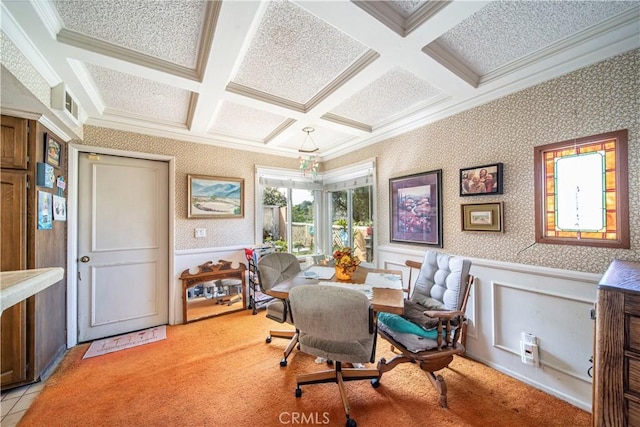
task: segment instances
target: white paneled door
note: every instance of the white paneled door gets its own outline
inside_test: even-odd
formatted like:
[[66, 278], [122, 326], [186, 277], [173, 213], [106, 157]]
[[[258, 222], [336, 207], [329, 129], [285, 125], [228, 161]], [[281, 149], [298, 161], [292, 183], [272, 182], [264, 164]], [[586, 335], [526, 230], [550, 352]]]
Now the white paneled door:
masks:
[[133, 331], [168, 323], [168, 221], [168, 163], [157, 161], [105, 155], [92, 155], [80, 152], [79, 164], [78, 261], [78, 339], [82, 342]]

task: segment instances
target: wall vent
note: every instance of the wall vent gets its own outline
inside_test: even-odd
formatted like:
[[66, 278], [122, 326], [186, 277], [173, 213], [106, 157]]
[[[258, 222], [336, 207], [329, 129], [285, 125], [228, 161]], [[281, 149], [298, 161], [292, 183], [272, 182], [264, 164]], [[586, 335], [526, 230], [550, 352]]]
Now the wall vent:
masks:
[[63, 111], [72, 118], [75, 124], [79, 124], [79, 106], [75, 100], [67, 90], [64, 83], [61, 83], [51, 89], [51, 107], [54, 109]]

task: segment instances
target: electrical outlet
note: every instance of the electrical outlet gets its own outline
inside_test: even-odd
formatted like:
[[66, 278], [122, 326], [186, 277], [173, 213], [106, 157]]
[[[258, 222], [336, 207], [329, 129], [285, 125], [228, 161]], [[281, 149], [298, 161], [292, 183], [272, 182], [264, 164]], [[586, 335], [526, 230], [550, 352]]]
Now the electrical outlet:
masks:
[[202, 238], [206, 237], [207, 233], [205, 232], [207, 231], [206, 228], [195, 228], [194, 233], [195, 238]]
[[521, 359], [523, 363], [532, 366], [539, 367], [539, 352], [537, 342], [537, 337], [529, 333], [521, 332], [521, 339], [520, 343], [521, 355]]
[[537, 337], [534, 335], [530, 333], [525, 332], [521, 332], [521, 341], [522, 341], [529, 344], [537, 345]]

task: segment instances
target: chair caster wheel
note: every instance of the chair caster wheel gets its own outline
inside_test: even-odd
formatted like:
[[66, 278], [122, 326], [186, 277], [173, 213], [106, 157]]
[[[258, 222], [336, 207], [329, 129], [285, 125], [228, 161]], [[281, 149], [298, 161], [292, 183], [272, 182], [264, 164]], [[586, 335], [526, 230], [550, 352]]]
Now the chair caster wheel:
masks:
[[286, 359], [282, 359], [280, 362], [280, 366], [282, 367], [286, 367], [287, 365], [287, 361]]
[[300, 387], [297, 387], [295, 391], [295, 397], [298, 398], [302, 396], [302, 391]]
[[272, 337], [268, 336], [265, 341], [267, 342], [265, 343], [270, 343], [272, 339], [270, 338]]
[[372, 379], [371, 380], [371, 384], [374, 389], [375, 389], [379, 388], [380, 384], [380, 379], [378, 378], [374, 378]]
[[346, 423], [346, 427], [357, 427], [357, 424], [355, 420], [351, 418], [348, 418]]

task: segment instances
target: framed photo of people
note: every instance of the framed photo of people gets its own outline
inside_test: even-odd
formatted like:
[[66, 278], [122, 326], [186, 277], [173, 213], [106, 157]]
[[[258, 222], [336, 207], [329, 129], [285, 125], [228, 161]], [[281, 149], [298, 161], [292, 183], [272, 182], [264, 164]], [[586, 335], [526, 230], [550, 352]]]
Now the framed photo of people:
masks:
[[460, 169], [460, 196], [476, 196], [492, 194], [503, 194], [503, 163], [496, 163], [487, 165], [473, 167], [464, 169]]
[[443, 247], [442, 234], [442, 169], [389, 179], [390, 203], [390, 241], [398, 242], [429, 245], [439, 247]]

